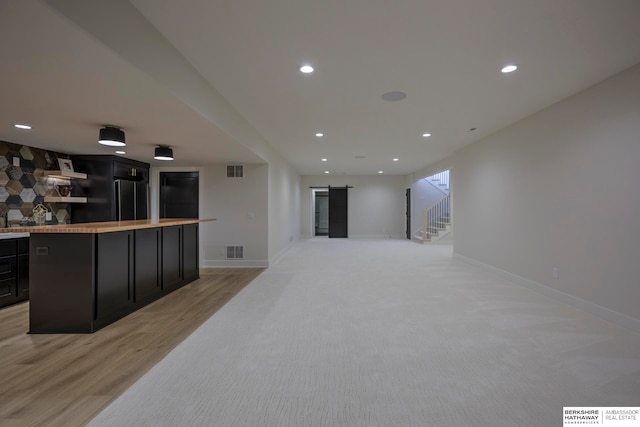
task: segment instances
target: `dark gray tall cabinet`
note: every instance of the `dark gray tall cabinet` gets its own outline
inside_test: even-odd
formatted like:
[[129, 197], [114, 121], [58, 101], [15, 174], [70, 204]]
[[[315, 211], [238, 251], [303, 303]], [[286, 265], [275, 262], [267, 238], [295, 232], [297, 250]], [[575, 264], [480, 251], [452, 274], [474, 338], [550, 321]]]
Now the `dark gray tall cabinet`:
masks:
[[79, 155], [71, 157], [75, 171], [87, 174], [87, 180], [76, 180], [72, 182], [72, 195], [87, 198], [87, 204], [76, 204], [72, 206], [71, 219], [73, 223], [100, 222], [149, 218], [149, 175], [150, 165], [146, 163], [111, 155]]

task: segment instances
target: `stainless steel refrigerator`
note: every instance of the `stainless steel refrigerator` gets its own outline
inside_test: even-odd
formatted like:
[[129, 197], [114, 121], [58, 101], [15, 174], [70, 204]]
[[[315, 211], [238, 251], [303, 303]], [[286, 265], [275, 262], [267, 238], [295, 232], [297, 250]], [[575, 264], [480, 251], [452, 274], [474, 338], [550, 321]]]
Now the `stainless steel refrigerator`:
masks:
[[148, 219], [149, 215], [149, 201], [148, 184], [145, 182], [134, 181], [121, 179], [114, 180], [115, 190], [116, 220], [120, 221], [142, 219]]

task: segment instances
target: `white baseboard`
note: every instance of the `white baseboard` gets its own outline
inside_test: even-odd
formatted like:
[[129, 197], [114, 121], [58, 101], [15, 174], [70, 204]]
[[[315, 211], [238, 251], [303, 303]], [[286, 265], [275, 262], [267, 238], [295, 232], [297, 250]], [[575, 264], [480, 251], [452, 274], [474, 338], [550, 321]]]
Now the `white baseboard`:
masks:
[[283, 254], [287, 252], [297, 240], [297, 238], [289, 243], [275, 255], [269, 259], [268, 264], [269, 266], [273, 265], [281, 258]]
[[200, 268], [266, 268], [269, 266], [269, 262], [266, 260], [228, 260], [204, 260], [201, 265]]
[[526, 288], [542, 294], [557, 301], [562, 302], [576, 308], [581, 309], [616, 325], [630, 330], [636, 333], [640, 333], [640, 320], [572, 295], [563, 292], [546, 285], [533, 281], [501, 269], [493, 266], [459, 254], [454, 252], [453, 258], [481, 268], [486, 271], [497, 274], [513, 281], [517, 284]]
[[[374, 235], [354, 234], [349, 234], [347, 238], [362, 239], [406, 239], [406, 236], [404, 234], [398, 235], [386, 235], [378, 234]], [[304, 235], [301, 235], [300, 238], [305, 239], [315, 238], [317, 236]], [[318, 238], [324, 237], [328, 238], [328, 236], [318, 236]]]

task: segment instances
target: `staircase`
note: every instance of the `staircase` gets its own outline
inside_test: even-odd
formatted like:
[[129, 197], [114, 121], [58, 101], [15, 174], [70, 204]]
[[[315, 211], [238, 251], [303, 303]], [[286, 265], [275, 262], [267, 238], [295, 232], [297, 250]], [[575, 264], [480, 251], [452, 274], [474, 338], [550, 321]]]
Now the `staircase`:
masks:
[[446, 170], [437, 174], [424, 178], [423, 179], [430, 183], [435, 187], [439, 189], [443, 194], [449, 194], [450, 189], [449, 184], [449, 170]]
[[451, 232], [451, 209], [451, 196], [449, 193], [449, 170], [438, 174], [434, 175], [424, 179], [440, 189], [445, 196], [429, 208], [422, 211], [422, 227], [413, 236], [414, 241], [422, 243], [431, 243], [436, 242], [444, 237]]

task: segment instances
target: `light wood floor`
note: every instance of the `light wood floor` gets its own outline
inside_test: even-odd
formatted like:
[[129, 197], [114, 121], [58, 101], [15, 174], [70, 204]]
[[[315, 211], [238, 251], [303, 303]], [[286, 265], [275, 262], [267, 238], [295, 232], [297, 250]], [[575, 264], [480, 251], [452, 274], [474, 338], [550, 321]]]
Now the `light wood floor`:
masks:
[[265, 269], [209, 269], [201, 271], [201, 278], [144, 308], [93, 334], [85, 335], [28, 335], [28, 302], [0, 310], [0, 425], [4, 427], [23, 426], [83, 426], [136, 381]]

